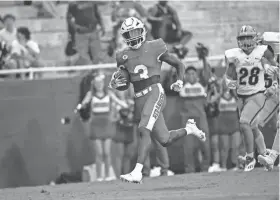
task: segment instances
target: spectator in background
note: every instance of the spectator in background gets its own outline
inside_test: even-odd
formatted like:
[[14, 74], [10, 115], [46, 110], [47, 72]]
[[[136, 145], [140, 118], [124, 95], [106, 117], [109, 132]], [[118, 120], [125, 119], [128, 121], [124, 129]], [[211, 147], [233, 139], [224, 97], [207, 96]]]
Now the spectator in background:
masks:
[[37, 14], [38, 18], [55, 18], [59, 16], [58, 12], [57, 11], [57, 7], [56, 9], [57, 3], [59, 1], [34, 1], [33, 0], [32, 5], [38, 9], [38, 13]]
[[[90, 125], [90, 138], [93, 143], [94, 148], [95, 152], [96, 172], [98, 181], [109, 181], [113, 179], [110, 177], [111, 157], [111, 141], [115, 134], [114, 117], [111, 107], [112, 103], [114, 102], [124, 108], [128, 107], [126, 103], [118, 98], [116, 96], [111, 90], [107, 91], [107, 88], [105, 84], [105, 74], [96, 74], [93, 79], [91, 83], [91, 89], [87, 93], [82, 102], [75, 108], [79, 111], [86, 107], [89, 103], [91, 107], [91, 118], [89, 123]], [[101, 168], [103, 161], [105, 166], [105, 177], [101, 177]]]
[[3, 27], [4, 28], [3, 20], [1, 14], [0, 16], [0, 31]]
[[188, 31], [182, 29], [182, 27], [176, 11], [171, 7], [168, 5], [168, 1], [160, 1], [148, 10], [149, 15], [148, 20], [151, 24], [151, 33], [152, 35], [155, 39], [162, 38], [166, 43], [174, 45], [173, 47], [173, 51], [177, 54], [179, 58], [183, 59], [186, 55], [188, 51], [186, 47], [185, 47], [192, 37], [192, 33]]
[[[207, 96], [205, 88], [200, 82], [198, 76], [196, 68], [190, 65], [186, 70], [185, 84], [179, 93], [182, 101], [181, 116], [182, 121], [182, 125], [187, 123], [188, 119], [193, 119], [196, 121], [198, 128], [202, 130], [206, 134], [206, 138], [210, 138], [209, 137], [209, 133], [207, 120], [206, 113], [204, 109], [206, 102], [206, 96]], [[209, 140], [207, 139], [205, 143], [200, 141], [195, 137], [189, 136], [184, 138], [184, 156], [185, 172], [189, 173], [197, 171], [207, 171], [210, 163], [210, 155]], [[203, 162], [200, 158], [203, 153]], [[199, 162], [198, 166], [195, 165]]]
[[[65, 48], [66, 62], [66, 66], [72, 66], [76, 64], [79, 58], [79, 54], [77, 52], [75, 45], [75, 29], [72, 25], [69, 19], [68, 18], [66, 19], [68, 35], [68, 40]], [[69, 9], [69, 8], [71, 4], [68, 4], [68, 11]]]
[[207, 101], [206, 112], [208, 120], [210, 134], [211, 148], [213, 164], [212, 165], [209, 169], [208, 172], [212, 172], [220, 169], [220, 162], [219, 139], [218, 130], [219, 124], [220, 124], [218, 120], [219, 112], [219, 102], [221, 94], [221, 87], [219, 82], [215, 76], [213, 76], [209, 79], [207, 89]]
[[203, 84], [206, 85], [207, 99], [207, 101], [205, 109], [209, 126], [210, 139], [211, 149], [213, 164], [208, 170], [210, 172], [215, 171], [215, 169], [220, 167], [215, 163], [219, 163], [220, 159], [219, 148], [219, 135], [217, 135], [218, 131], [218, 126], [219, 120], [218, 122], [219, 108], [219, 102], [222, 92], [222, 90], [220, 82], [218, 78], [215, 74], [215, 70], [211, 68], [210, 64], [207, 61], [207, 57], [209, 54], [209, 49], [205, 47], [202, 43], [198, 43], [196, 47], [196, 50], [198, 54], [198, 58], [203, 61], [203, 69], [204, 69], [201, 74], [201, 76], [205, 78], [203, 78]]
[[101, 62], [101, 42], [99, 36], [99, 32], [97, 26], [98, 24], [101, 29], [101, 34], [103, 35], [105, 34], [105, 30], [101, 16], [101, 15], [98, 9], [98, 2], [90, 1], [74, 1], [76, 2], [71, 2], [68, 8], [67, 15], [68, 24], [75, 30], [75, 46], [80, 58], [77, 62], [78, 65], [82, 65], [97, 64]]
[[135, 154], [137, 149], [135, 145], [136, 143], [135, 137], [136, 137], [134, 126], [135, 126], [133, 119], [134, 118], [133, 113], [134, 107], [133, 90], [131, 86], [128, 90], [124, 91], [116, 91], [116, 95], [123, 101], [127, 103], [129, 107], [127, 108], [122, 108], [118, 106], [117, 110], [118, 115], [116, 125], [116, 134], [113, 139], [115, 143], [114, 148], [115, 155], [114, 160], [115, 166], [115, 173], [117, 177], [124, 173], [129, 173], [131, 169], [131, 161]]
[[[6, 61], [6, 59], [8, 55], [9, 54], [7, 45], [5, 41], [0, 41], [0, 69], [3, 69]], [[5, 77], [4, 75], [3, 77]]]
[[31, 34], [28, 28], [26, 27], [19, 27], [17, 30], [17, 39], [12, 42], [11, 49], [11, 60], [15, 60], [17, 63], [17, 68], [42, 67], [43, 66], [40, 60], [40, 51], [39, 46], [36, 42], [31, 39]]
[[14, 40], [16, 40], [16, 36], [17, 30], [15, 24], [15, 20], [16, 20], [15, 16], [11, 15], [12, 14], [8, 14], [3, 17], [4, 28], [1, 30], [0, 31], [0, 41], [5, 41], [8, 45], [9, 49]]
[[[213, 164], [210, 171], [212, 172], [223, 171], [227, 171], [227, 166], [228, 156], [230, 159], [230, 168], [237, 169], [237, 160], [239, 153], [239, 149], [241, 142], [241, 138], [239, 130], [238, 116], [237, 109], [237, 96], [234, 90], [229, 90], [223, 83], [222, 88], [222, 93], [221, 97], [219, 101], [219, 109], [220, 113], [218, 119], [219, 124], [217, 133], [219, 136], [219, 141], [220, 163], [214, 163], [218, 166], [213, 168], [214, 164]], [[228, 155], [230, 151], [230, 156]]]

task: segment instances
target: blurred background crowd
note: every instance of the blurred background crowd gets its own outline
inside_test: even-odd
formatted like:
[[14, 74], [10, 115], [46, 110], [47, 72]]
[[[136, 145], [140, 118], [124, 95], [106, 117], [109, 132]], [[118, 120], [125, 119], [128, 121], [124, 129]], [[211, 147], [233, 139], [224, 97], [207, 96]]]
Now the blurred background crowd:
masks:
[[[168, 68], [162, 74], [162, 83], [168, 96], [175, 96], [179, 98], [181, 123], [183, 127], [189, 118], [194, 118], [198, 125], [207, 135], [207, 143], [202, 143], [194, 137], [185, 138], [181, 145], [183, 149], [184, 173], [205, 171], [212, 172], [218, 172], [238, 169], [238, 155], [243, 155], [242, 140], [239, 132], [236, 99], [236, 95], [222, 84], [221, 77], [223, 70], [214, 70], [225, 66], [223, 59], [212, 61], [208, 60], [209, 56], [223, 54], [226, 49], [236, 47], [236, 34], [241, 25], [246, 24], [252, 25], [260, 31], [279, 31], [279, 7], [278, 3], [256, 2], [222, 1], [218, 3], [213, 1], [201, 2], [153, 1], [8, 1], [0, 1], [1, 16], [0, 33], [0, 63], [1, 69], [13, 69], [87, 65], [109, 63], [114, 63], [116, 50], [124, 48], [119, 32], [122, 20], [130, 16], [139, 17], [147, 26], [149, 40], [161, 38], [168, 44], [169, 51], [186, 62], [185, 80], [184, 87], [180, 93], [170, 91], [170, 86], [176, 79], [176, 72]], [[137, 135], [133, 118], [133, 88], [129, 91], [122, 92], [108, 91], [107, 84], [108, 71], [100, 69], [82, 74], [83, 78], [80, 84], [79, 102], [85, 101], [89, 106], [78, 113], [88, 129], [88, 137], [92, 144], [95, 157], [95, 180], [111, 180], [123, 173], [128, 173], [131, 169], [131, 165], [135, 160], [137, 148]], [[155, 162], [149, 160], [145, 163], [144, 174], [149, 177], [153, 166], [159, 166], [158, 176], [171, 174], [168, 150], [160, 145], [157, 141], [153, 141], [154, 150], [151, 156]], [[13, 75], [1, 75], [1, 80], [14, 79], [28, 79], [28, 74], [17, 74]], [[35, 78], [39, 79], [48, 78], [55, 78], [63, 76], [52, 73], [37, 73]], [[56, 179], [57, 183], [72, 181], [71, 174], [64, 174]], [[191, 63], [187, 62], [189, 57], [196, 57], [199, 62]], [[83, 180], [90, 180], [87, 174], [82, 174]], [[63, 124], [71, 123], [69, 119], [64, 118]], [[91, 171], [86, 167], [85, 173]]]

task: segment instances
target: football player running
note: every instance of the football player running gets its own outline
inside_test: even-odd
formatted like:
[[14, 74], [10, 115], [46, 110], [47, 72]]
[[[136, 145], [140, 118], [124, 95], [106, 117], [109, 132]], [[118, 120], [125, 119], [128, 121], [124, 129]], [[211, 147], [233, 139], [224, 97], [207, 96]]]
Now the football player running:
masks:
[[[271, 103], [270, 107], [268, 107], [266, 112], [261, 112], [260, 115], [261, 124], [264, 125], [268, 122], [275, 112], [279, 111], [279, 84], [277, 80], [275, 80], [269, 89], [270, 91], [271, 97], [270, 101]], [[274, 140], [273, 145], [271, 150], [268, 150], [266, 154], [258, 156], [258, 160], [261, 165], [264, 165], [267, 170], [270, 171], [273, 169], [274, 164], [276, 160], [279, 155], [279, 112], [278, 114], [277, 131]], [[279, 66], [279, 43], [280, 33], [272, 32], [265, 32], [262, 39], [264, 43], [271, 44], [277, 57], [276, 60]], [[279, 67], [272, 67], [267, 70], [267, 73], [272, 77], [277, 77], [275, 78], [279, 80]], [[269, 112], [271, 113], [269, 116]]]
[[263, 57], [269, 62], [271, 66], [277, 66], [273, 53], [268, 49], [267, 45], [257, 45], [257, 32], [252, 26], [243, 25], [240, 30], [237, 37], [238, 47], [240, 48], [235, 48], [225, 51], [225, 57], [227, 65], [227, 69], [225, 75], [225, 81], [227, 86], [231, 89], [236, 89], [238, 97], [238, 103], [240, 131], [244, 136], [244, 140], [246, 153], [245, 158], [246, 158], [244, 171], [249, 171], [253, 170], [256, 162], [254, 158], [254, 139], [260, 155], [261, 154], [265, 154], [266, 148], [263, 136], [258, 127], [258, 116], [265, 105], [267, 100], [265, 93], [266, 90], [265, 85], [265, 70], [261, 61]]
[[[176, 68], [178, 76], [178, 80], [170, 86], [172, 90], [179, 92], [183, 85], [183, 80], [185, 68], [184, 64], [174, 56], [168, 53], [166, 45], [162, 39], [146, 41], [146, 30], [142, 21], [134, 17], [129, 17], [121, 24], [121, 34], [128, 47], [116, 54], [117, 68], [127, 70], [130, 76], [130, 82], [134, 85], [135, 99], [135, 119], [139, 122], [138, 131], [140, 135], [140, 138], [138, 150], [138, 157], [136, 165], [134, 169], [131, 173], [120, 176], [120, 179], [127, 182], [136, 183], [141, 183], [143, 164], [149, 152], [151, 143], [151, 136], [155, 138], [162, 146], [167, 146], [182, 137], [188, 135], [194, 135], [203, 141], [206, 140], [205, 135], [202, 131], [198, 129], [194, 121], [190, 120], [186, 123], [186, 127], [176, 130], [168, 131], [164, 119], [162, 112], [166, 103], [166, 97], [163, 89], [160, 83], [161, 66], [163, 61]], [[126, 81], [115, 72], [112, 77], [110, 84], [110, 87], [117, 89]]]

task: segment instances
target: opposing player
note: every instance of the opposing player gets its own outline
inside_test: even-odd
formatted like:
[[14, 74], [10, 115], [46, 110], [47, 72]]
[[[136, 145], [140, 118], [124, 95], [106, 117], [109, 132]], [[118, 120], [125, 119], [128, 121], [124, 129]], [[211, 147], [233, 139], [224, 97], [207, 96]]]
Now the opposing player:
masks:
[[[202, 131], [198, 129], [194, 121], [190, 120], [187, 122], [186, 127], [178, 130], [168, 131], [162, 113], [166, 103], [166, 97], [163, 89], [160, 83], [161, 66], [162, 62], [166, 62], [177, 69], [178, 80], [170, 86], [175, 91], [179, 92], [183, 85], [183, 79], [185, 68], [184, 64], [175, 57], [167, 52], [167, 48], [162, 39], [146, 41], [146, 31], [144, 25], [138, 18], [130, 17], [123, 22], [121, 28], [121, 34], [128, 47], [124, 50], [116, 54], [117, 67], [128, 71], [130, 75], [130, 80], [134, 87], [135, 97], [135, 116], [139, 123], [138, 130], [140, 134], [140, 138], [137, 163], [134, 169], [131, 173], [119, 176], [121, 179], [128, 182], [140, 183], [142, 179], [142, 174], [143, 164], [149, 152], [151, 141], [150, 133], [152, 137], [153, 137], [164, 146], [167, 146], [182, 137], [191, 134], [196, 136], [205, 142], [205, 135]], [[123, 85], [124, 79], [114, 73], [110, 82], [110, 86], [117, 89], [119, 86]]]
[[257, 32], [253, 27], [245, 25], [241, 27], [237, 37], [237, 40], [239, 48], [230, 49], [225, 52], [225, 57], [227, 65], [227, 68], [225, 76], [225, 82], [230, 89], [237, 89], [238, 103], [240, 131], [244, 136], [244, 140], [246, 152], [246, 159], [244, 172], [253, 170], [256, 162], [254, 158], [254, 137], [260, 154], [265, 154], [266, 147], [263, 136], [258, 127], [258, 116], [266, 103], [267, 99], [264, 93], [266, 92], [265, 83], [265, 70], [261, 61], [264, 57], [272, 66], [276, 66], [277, 64], [274, 59], [273, 53], [268, 49], [267, 45], [257, 45]]
[[[279, 110], [279, 67], [272, 67], [267, 70], [267, 72], [271, 77], [275, 77], [274, 81], [272, 83], [271, 87], [268, 89], [271, 96], [272, 97], [268, 100], [270, 104], [266, 107], [264, 109], [260, 114], [260, 118], [261, 124], [259, 125], [263, 126], [269, 121], [271, 117], [273, 117], [275, 113], [280, 111]], [[279, 113], [278, 113], [277, 118], [278, 116], [277, 131], [274, 140], [273, 144], [272, 149], [267, 151], [267, 154], [258, 156], [258, 160], [260, 164], [264, 165], [267, 170], [270, 171], [273, 169], [274, 164], [276, 160], [279, 155]], [[280, 33], [274, 32], [265, 32], [262, 39], [264, 44], [265, 43], [271, 45], [273, 49], [276, 56], [276, 61], [279, 66], [279, 43]]]

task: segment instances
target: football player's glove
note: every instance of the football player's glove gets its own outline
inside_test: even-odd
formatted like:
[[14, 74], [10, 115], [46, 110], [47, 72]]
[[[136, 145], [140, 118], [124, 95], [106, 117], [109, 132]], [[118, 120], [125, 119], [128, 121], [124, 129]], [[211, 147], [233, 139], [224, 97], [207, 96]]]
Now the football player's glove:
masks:
[[269, 66], [271, 67], [267, 67], [266, 72], [269, 76], [274, 76], [274, 74], [278, 74], [279, 72], [279, 67], [275, 66]]
[[275, 81], [273, 82], [271, 87], [267, 88], [264, 94], [268, 97], [274, 96], [276, 93], [278, 89], [278, 83], [279, 82]]
[[117, 72], [114, 72], [112, 76], [111, 80], [109, 84], [109, 87], [115, 89], [119, 87], [124, 86], [128, 83], [127, 82], [125, 78], [121, 78], [121, 74]]
[[181, 80], [177, 80], [175, 83], [171, 84], [170, 88], [172, 89], [170, 90], [173, 90], [177, 92], [178, 92], [182, 89], [183, 85], [183, 81]]

